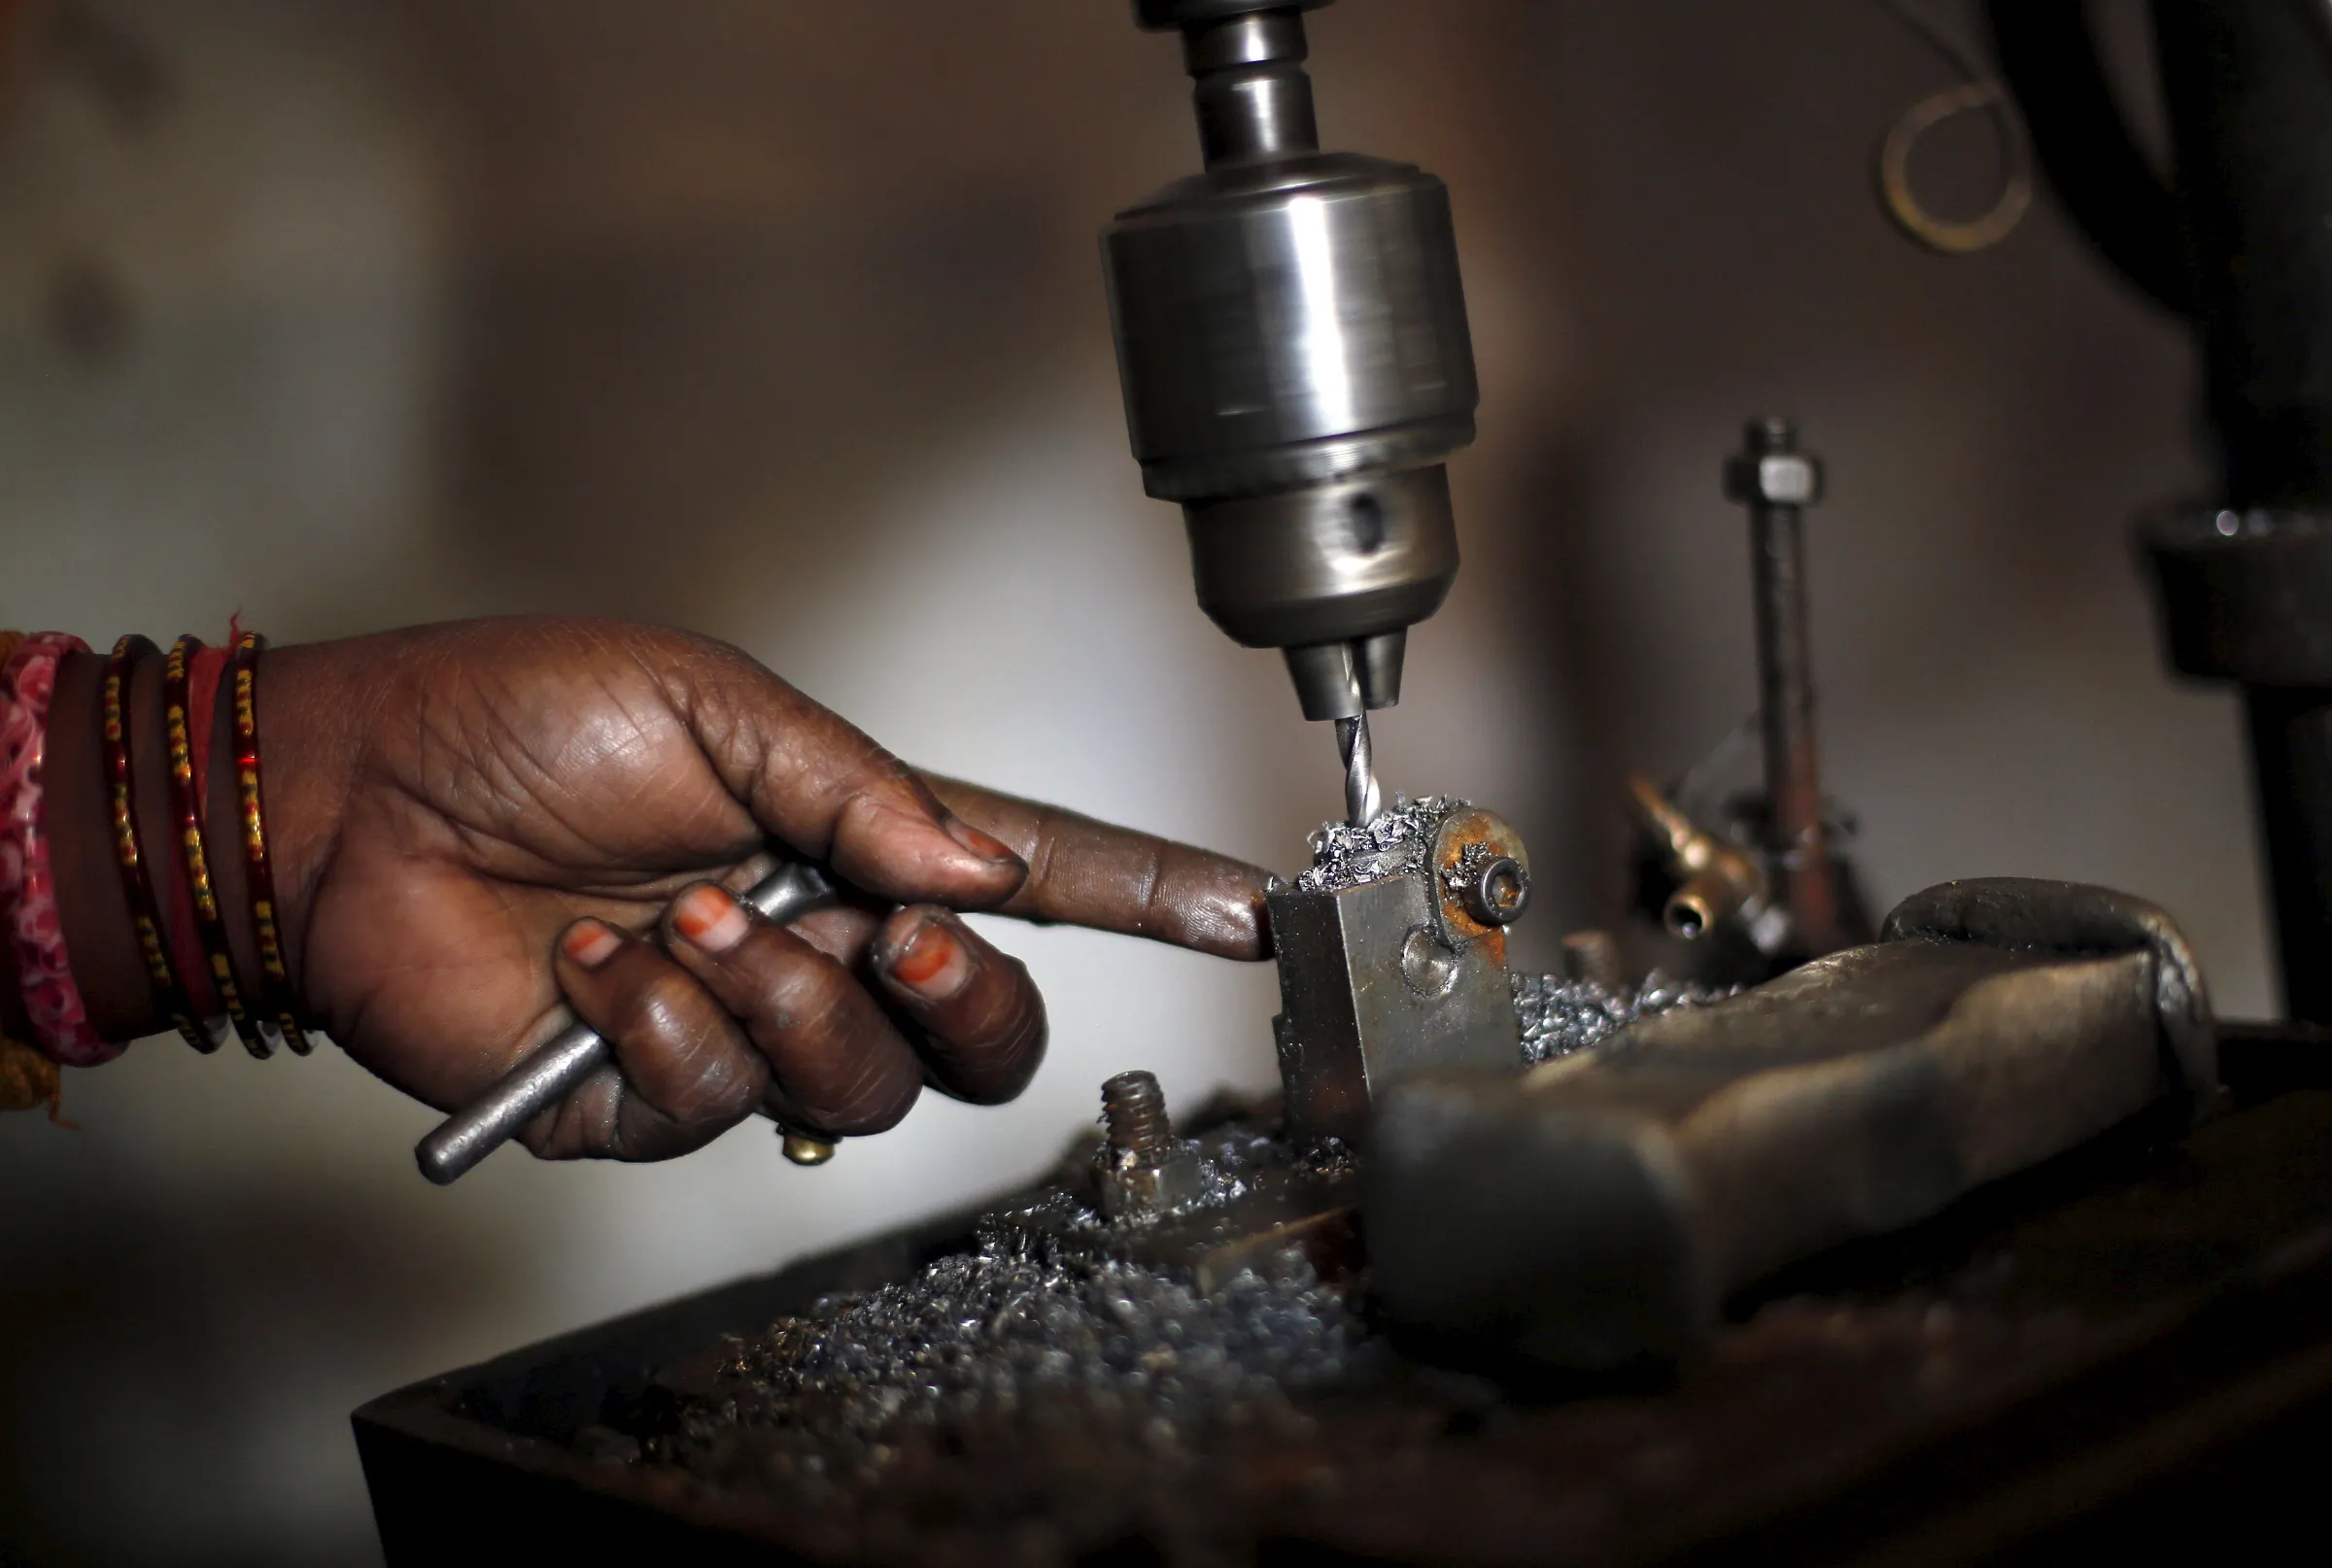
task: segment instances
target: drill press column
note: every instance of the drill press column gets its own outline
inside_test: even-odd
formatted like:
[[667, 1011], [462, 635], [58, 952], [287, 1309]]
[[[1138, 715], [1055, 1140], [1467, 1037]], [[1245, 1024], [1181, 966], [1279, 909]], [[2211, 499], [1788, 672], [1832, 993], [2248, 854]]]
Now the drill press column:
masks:
[[1131, 442], [1150, 495], [1183, 505], [1200, 606], [1239, 643], [1283, 649], [1307, 719], [1346, 721], [1348, 767], [1366, 711], [1398, 701], [1407, 628], [1438, 609], [1458, 566], [1444, 460], [1472, 439], [1478, 395], [1446, 187], [1413, 165], [1319, 151], [1301, 12], [1326, 0], [1136, 0], [1142, 27], [1182, 31], [1207, 169], [1118, 214], [1103, 242]]

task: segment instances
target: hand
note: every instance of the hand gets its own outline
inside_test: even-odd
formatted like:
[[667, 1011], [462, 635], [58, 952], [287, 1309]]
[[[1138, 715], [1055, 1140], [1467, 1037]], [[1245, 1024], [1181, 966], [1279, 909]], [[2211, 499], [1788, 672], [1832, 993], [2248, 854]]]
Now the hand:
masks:
[[[1228, 957], [1263, 957], [1262, 871], [1220, 857], [910, 770], [857, 731], [731, 647], [657, 629], [556, 620], [475, 622], [268, 653], [258, 688], [278, 880], [296, 986], [323, 1028], [374, 1074], [441, 1109], [470, 1101], [557, 1028], [561, 999], [614, 1044], [617, 1059], [523, 1135], [537, 1155], [662, 1158], [697, 1147], [763, 1106], [802, 1132], [863, 1135], [894, 1126], [927, 1083], [976, 1104], [1012, 1099], [1035, 1073], [1046, 1043], [1044, 1006], [1023, 966], [970, 930], [955, 911], [984, 910], [1135, 934]], [[772, 868], [772, 849], [822, 862], [852, 890], [849, 903], [778, 929], [730, 898]]]

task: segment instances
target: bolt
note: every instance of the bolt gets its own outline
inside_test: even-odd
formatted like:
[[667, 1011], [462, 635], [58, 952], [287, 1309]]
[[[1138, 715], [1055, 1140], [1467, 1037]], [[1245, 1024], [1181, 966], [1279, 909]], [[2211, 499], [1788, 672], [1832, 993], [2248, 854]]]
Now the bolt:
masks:
[[1153, 1073], [1137, 1070], [1115, 1075], [1102, 1085], [1104, 1122], [1114, 1162], [1154, 1165], [1171, 1150], [1173, 1134], [1161, 1088]]
[[1828, 849], [1822, 804], [1804, 575], [1803, 509], [1822, 498], [1823, 477], [1820, 460], [1800, 450], [1796, 429], [1786, 419], [1763, 418], [1748, 424], [1743, 450], [1727, 460], [1726, 494], [1749, 508], [1762, 739], [1768, 827], [1767, 850], [1777, 870], [1777, 901], [1788, 913], [1790, 938], [1799, 956], [1817, 956], [1842, 945], [1836, 866]]
[[1176, 1138], [1155, 1074], [1135, 1070], [1108, 1079], [1101, 1088], [1107, 1142], [1097, 1164], [1097, 1199], [1103, 1213], [1113, 1219], [1145, 1220], [1197, 1200], [1205, 1191], [1204, 1174], [1194, 1149]]

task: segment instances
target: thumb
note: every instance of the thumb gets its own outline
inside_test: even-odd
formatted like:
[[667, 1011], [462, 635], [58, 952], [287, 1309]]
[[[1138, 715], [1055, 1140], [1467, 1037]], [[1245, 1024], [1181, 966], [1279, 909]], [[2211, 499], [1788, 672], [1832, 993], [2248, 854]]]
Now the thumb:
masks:
[[1027, 877], [1028, 867], [1001, 841], [954, 816], [911, 770], [855, 727], [740, 654], [724, 677], [693, 695], [687, 708], [693, 731], [734, 795], [747, 805], [765, 832], [806, 856], [826, 862], [843, 879], [876, 896], [904, 903], [938, 903], [963, 909], [985, 909], [1010, 900]]

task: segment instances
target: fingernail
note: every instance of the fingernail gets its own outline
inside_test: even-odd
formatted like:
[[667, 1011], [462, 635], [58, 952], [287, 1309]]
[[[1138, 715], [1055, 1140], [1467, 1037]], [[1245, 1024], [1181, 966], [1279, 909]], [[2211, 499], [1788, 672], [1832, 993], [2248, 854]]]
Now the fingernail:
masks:
[[889, 960], [888, 971], [892, 979], [921, 999], [932, 1002], [943, 1001], [961, 988], [970, 975], [970, 954], [943, 918], [930, 918], [909, 936]]
[[983, 860], [994, 863], [1018, 864], [1018, 859], [1009, 847], [996, 838], [951, 815], [946, 819], [945, 828], [951, 837], [969, 851]]
[[621, 937], [603, 922], [588, 917], [573, 923], [561, 937], [562, 948], [569, 960], [588, 970], [596, 970], [607, 962], [623, 945]]
[[672, 924], [679, 935], [691, 944], [707, 953], [722, 954], [739, 943], [750, 930], [750, 919], [737, 901], [722, 888], [707, 884], [691, 889], [675, 902]]

